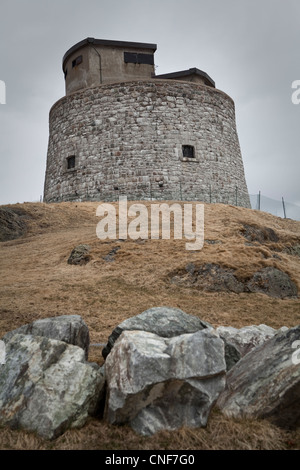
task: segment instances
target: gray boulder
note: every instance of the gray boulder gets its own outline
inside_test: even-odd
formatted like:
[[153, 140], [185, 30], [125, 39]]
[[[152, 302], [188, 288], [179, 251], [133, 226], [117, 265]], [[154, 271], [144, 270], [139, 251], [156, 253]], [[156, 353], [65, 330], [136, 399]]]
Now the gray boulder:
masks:
[[162, 429], [173, 430], [184, 426], [193, 427], [206, 426], [209, 413], [225, 385], [225, 374], [226, 366], [224, 356], [224, 343], [212, 328], [207, 328], [194, 333], [186, 334], [171, 338], [163, 338], [155, 334], [143, 331], [123, 331], [106, 360], [105, 369], [107, 384], [107, 394], [104, 417], [110, 424], [123, 424], [128, 423], [138, 433], [142, 435], [151, 435]]
[[274, 336], [277, 331], [271, 327], [262, 324], [257, 326], [256, 325], [246, 326], [239, 329], [232, 327], [227, 327], [221, 326], [216, 328], [217, 332], [224, 341], [229, 344], [233, 345], [240, 355], [241, 357], [248, 353], [252, 349], [262, 344], [269, 339]]
[[85, 362], [85, 354], [83, 349], [60, 341], [38, 336], [15, 334], [6, 343], [6, 359], [5, 364], [0, 366], [0, 425], [5, 425], [15, 429], [23, 429], [35, 432], [42, 437], [48, 439], [53, 439], [64, 433], [68, 428], [79, 427], [85, 424], [88, 416], [97, 414], [102, 400], [105, 381], [99, 365]]
[[63, 315], [62, 316], [46, 318], [37, 320], [29, 324], [24, 325], [17, 329], [9, 332], [2, 338], [5, 342], [9, 341], [16, 333], [21, 334], [39, 336], [43, 336], [61, 341], [81, 347], [85, 352], [86, 358], [87, 360], [90, 341], [88, 328], [80, 315]]
[[138, 315], [125, 320], [115, 328], [110, 336], [109, 336], [107, 345], [102, 349], [102, 354], [105, 359], [110, 352], [115, 342], [124, 330], [139, 330], [153, 333], [164, 338], [169, 338], [187, 333], [192, 333], [211, 326], [197, 317], [190, 315], [177, 308], [163, 307], [155, 307], [147, 310]]
[[246, 417], [267, 418], [276, 425], [288, 429], [293, 429], [300, 426], [300, 362], [294, 358], [295, 351], [294, 347], [300, 339], [300, 326], [280, 331], [261, 345], [253, 349], [247, 354], [228, 372], [226, 387], [218, 399], [217, 405], [227, 416], [238, 417]]
[[255, 273], [251, 279], [246, 286], [248, 291], [254, 293], [263, 293], [276, 298], [296, 298], [298, 294], [298, 290], [296, 285], [291, 279], [288, 274], [278, 269], [271, 267], [266, 267], [260, 271]]

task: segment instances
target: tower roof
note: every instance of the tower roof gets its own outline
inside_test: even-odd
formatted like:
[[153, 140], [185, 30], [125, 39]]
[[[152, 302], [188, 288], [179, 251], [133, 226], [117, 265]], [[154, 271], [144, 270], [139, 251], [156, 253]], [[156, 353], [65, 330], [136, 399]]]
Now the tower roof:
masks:
[[158, 75], [154, 75], [156, 76], [153, 78], [170, 79], [174, 79], [179, 80], [184, 77], [195, 75], [201, 76], [204, 80], [206, 84], [207, 85], [212, 87], [215, 88], [215, 83], [207, 73], [198, 69], [199, 68], [189, 68], [191, 69], [176, 72]]
[[131, 48], [146, 49], [151, 50], [155, 52], [157, 48], [157, 44], [148, 43], [130, 42], [124, 41], [110, 40], [90, 38], [90, 37], [81, 41], [74, 45], [64, 54], [62, 63], [64, 69], [64, 64], [68, 57], [79, 49], [90, 44], [103, 46], [114, 47], [122, 47]]

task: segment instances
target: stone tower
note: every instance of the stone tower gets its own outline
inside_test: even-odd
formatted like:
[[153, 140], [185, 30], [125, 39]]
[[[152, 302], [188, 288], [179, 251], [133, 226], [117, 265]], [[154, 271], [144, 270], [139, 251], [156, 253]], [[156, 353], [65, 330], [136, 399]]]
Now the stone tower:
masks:
[[67, 95], [54, 104], [50, 111], [48, 152], [44, 192], [44, 202], [77, 201], [115, 201], [123, 194], [130, 200], [195, 200], [207, 202], [222, 202], [251, 208], [244, 172], [243, 164], [236, 127], [234, 102], [227, 94], [215, 88], [215, 83], [206, 73], [196, 68], [162, 75], [155, 75], [154, 56], [157, 46], [153, 44], [115, 41], [87, 38], [68, 50], [63, 59], [63, 69]]

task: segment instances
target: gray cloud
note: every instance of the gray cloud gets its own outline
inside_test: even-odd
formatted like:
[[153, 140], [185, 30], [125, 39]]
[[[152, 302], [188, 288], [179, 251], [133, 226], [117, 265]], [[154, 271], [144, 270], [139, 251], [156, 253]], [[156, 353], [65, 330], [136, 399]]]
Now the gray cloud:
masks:
[[292, 105], [292, 81], [300, 79], [300, 66], [297, 49], [300, 29], [300, 2], [295, 0], [192, 0], [88, 0], [84, 2], [77, 0], [2, 0], [0, 8], [0, 79], [7, 83], [7, 105], [0, 105], [0, 164], [0, 204], [38, 200], [43, 192], [48, 136], [48, 116], [51, 106], [64, 95], [64, 82], [61, 66], [63, 54], [75, 43], [87, 37], [157, 43], [158, 47], [155, 60], [159, 74], [196, 67], [206, 71], [216, 83], [216, 87], [229, 94], [235, 100], [237, 124], [249, 192], [253, 194], [261, 190], [263, 194], [279, 200], [283, 195], [288, 201], [300, 204], [298, 140], [300, 115], [300, 105]]

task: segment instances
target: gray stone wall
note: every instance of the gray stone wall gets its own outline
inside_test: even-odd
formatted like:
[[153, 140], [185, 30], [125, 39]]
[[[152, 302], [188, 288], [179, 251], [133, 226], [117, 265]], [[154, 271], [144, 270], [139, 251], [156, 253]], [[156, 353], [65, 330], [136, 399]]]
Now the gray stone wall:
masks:
[[[222, 202], [246, 207], [250, 206], [242, 159], [236, 128], [234, 101], [221, 91], [203, 85], [174, 81], [153, 79], [145, 81], [135, 81], [103, 85], [72, 94], [58, 101], [50, 111], [50, 130], [44, 196], [45, 202], [95, 200], [117, 201], [120, 195], [126, 195], [129, 200], [147, 199], [178, 200], [195, 200], [209, 202]], [[183, 157], [182, 145], [194, 146], [194, 158]], [[75, 167], [68, 169], [69, 156], [75, 156]]]

